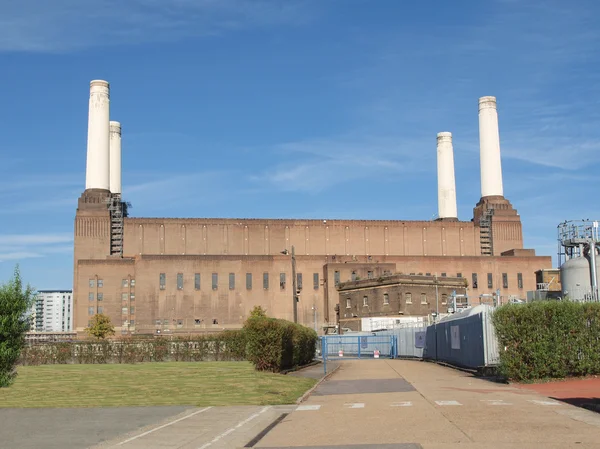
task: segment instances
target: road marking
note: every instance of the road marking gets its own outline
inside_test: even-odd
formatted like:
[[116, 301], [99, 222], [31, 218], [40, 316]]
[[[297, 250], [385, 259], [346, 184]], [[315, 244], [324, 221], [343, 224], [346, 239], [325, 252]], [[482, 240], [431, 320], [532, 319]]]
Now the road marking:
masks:
[[116, 447], [127, 443], [142, 437], [171, 425], [196, 415], [207, 411], [213, 407], [207, 407], [200, 410], [180, 418], [160, 426], [130, 438], [117, 444]]
[[319, 410], [321, 407], [321, 405], [301, 405], [296, 408], [297, 411], [310, 411]]
[[511, 403], [506, 402], [503, 400], [493, 399], [491, 400], [481, 400], [481, 401], [493, 406], [508, 406], [513, 404]]
[[391, 407], [407, 407], [412, 406], [412, 402], [408, 401], [403, 401], [405, 402], [398, 402], [390, 404]]
[[561, 403], [554, 401], [535, 400], [529, 400], [529, 402], [539, 405], [548, 406], [556, 406], [561, 405]]
[[213, 439], [213, 440], [201, 446], [199, 449], [204, 449], [212, 445], [231, 433], [238, 429], [252, 420], [256, 418], [266, 411], [272, 407], [266, 406], [260, 411], [252, 415], [246, 419], [242, 421], [235, 426], [227, 430]]
[[348, 403], [343, 405], [345, 406], [343, 407], [354, 409], [360, 408], [364, 408], [365, 406], [365, 404], [363, 403]]
[[435, 401], [436, 404], [440, 406], [458, 406], [463, 405], [457, 401], [451, 400], [449, 401]]

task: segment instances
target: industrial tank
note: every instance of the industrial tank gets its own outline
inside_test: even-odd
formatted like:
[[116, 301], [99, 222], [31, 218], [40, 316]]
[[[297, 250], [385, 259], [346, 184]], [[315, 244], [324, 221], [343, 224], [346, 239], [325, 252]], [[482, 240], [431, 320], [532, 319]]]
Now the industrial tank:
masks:
[[[569, 260], [562, 264], [560, 271], [563, 297], [567, 297], [571, 300], [576, 300], [580, 301], [590, 298], [592, 289], [591, 286], [591, 280], [590, 259], [583, 257], [577, 257]], [[595, 255], [597, 278], [600, 282], [600, 256]]]

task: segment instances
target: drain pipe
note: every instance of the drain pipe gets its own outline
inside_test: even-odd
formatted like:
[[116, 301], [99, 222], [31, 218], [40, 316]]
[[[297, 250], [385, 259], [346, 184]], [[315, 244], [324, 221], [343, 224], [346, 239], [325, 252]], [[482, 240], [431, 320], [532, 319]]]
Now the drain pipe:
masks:
[[590, 257], [591, 281], [592, 281], [592, 299], [597, 302], [598, 298], [598, 281], [597, 277], [596, 254], [596, 246], [594, 240], [590, 240], [589, 245], [590, 249], [589, 253]]

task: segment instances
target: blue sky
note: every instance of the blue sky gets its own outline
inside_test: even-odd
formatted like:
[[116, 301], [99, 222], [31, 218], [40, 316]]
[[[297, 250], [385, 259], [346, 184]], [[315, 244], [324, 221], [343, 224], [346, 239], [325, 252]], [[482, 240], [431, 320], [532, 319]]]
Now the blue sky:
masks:
[[600, 158], [600, 30], [596, 21], [600, 5], [592, 0], [574, 2], [505, 0], [446, 2], [383, 0], [52, 0], [0, 0], [0, 215], [0, 279], [7, 279], [19, 262], [24, 278], [39, 289], [72, 287], [72, 231], [77, 198], [84, 188], [89, 80], [105, 79], [111, 82], [111, 119], [123, 122], [123, 191], [135, 216], [408, 219], [430, 219], [437, 213], [436, 160], [436, 132], [453, 132], [459, 218], [468, 221], [480, 196], [477, 104], [479, 96], [494, 95], [498, 101], [505, 194], [523, 217], [525, 244], [543, 255], [556, 255], [556, 225], [564, 219], [600, 218], [598, 201]]

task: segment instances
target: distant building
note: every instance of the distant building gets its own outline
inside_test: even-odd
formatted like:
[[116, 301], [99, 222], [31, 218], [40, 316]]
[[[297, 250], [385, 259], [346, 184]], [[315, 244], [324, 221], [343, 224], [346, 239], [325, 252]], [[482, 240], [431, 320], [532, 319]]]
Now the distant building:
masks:
[[64, 332], [73, 330], [73, 299], [72, 290], [38, 290], [35, 302], [32, 309], [32, 331], [41, 332]]
[[362, 319], [368, 317], [395, 317], [399, 319], [406, 317], [425, 317], [435, 313], [446, 314], [452, 306], [452, 294], [455, 292], [461, 305], [466, 302], [462, 296], [466, 295], [467, 279], [460, 277], [437, 277], [429, 275], [394, 274], [375, 278], [360, 279], [338, 284], [339, 300], [340, 327], [355, 330], [362, 330], [361, 325]]

